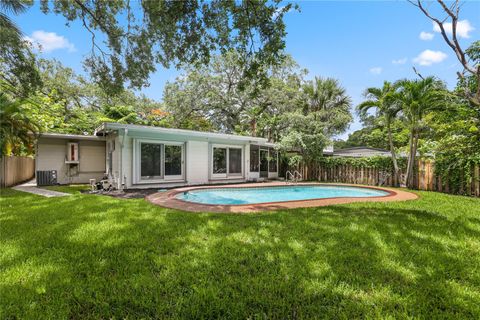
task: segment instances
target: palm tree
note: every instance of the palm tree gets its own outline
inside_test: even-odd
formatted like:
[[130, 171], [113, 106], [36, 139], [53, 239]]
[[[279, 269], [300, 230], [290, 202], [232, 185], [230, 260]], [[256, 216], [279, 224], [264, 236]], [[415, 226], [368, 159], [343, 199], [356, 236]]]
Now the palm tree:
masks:
[[406, 182], [408, 187], [414, 187], [413, 172], [418, 145], [419, 136], [424, 127], [423, 120], [425, 114], [430, 111], [443, 108], [447, 105], [446, 100], [448, 96], [444, 83], [434, 77], [427, 77], [422, 79], [410, 80], [405, 79], [397, 81], [395, 85], [398, 95], [398, 99], [401, 104], [403, 114], [407, 120], [410, 131], [409, 146], [409, 151], [406, 176]]
[[8, 32], [8, 37], [15, 37], [20, 40], [22, 33], [18, 27], [7, 15], [8, 12], [12, 14], [17, 15], [26, 11], [28, 3], [28, 1], [23, 0], [0, 0], [0, 27], [3, 31], [1, 32]]
[[25, 97], [31, 92], [35, 91], [41, 85], [41, 79], [35, 61], [35, 56], [31, 49], [31, 45], [24, 39], [21, 31], [10, 17], [16, 15], [23, 13], [31, 6], [33, 2], [28, 0], [0, 0], [0, 58], [1, 62], [0, 79], [7, 82], [16, 89], [16, 95]]
[[313, 114], [316, 121], [320, 121], [331, 124], [325, 127], [326, 132], [323, 132], [328, 136], [330, 136], [338, 133], [346, 129], [346, 127], [352, 118], [350, 111], [351, 99], [344, 88], [339, 83], [336, 79], [330, 78], [323, 78], [315, 77], [314, 80], [309, 82], [304, 85], [303, 90], [306, 95], [307, 100], [304, 109], [304, 114]]
[[331, 78], [325, 78], [315, 77], [313, 81], [306, 84], [305, 83], [304, 90], [308, 97], [308, 108], [310, 112], [315, 112], [323, 110], [342, 108], [351, 103], [351, 98], [347, 94], [345, 89], [339, 85], [338, 80]]
[[0, 156], [6, 155], [10, 155], [12, 148], [18, 147], [22, 145], [27, 146], [31, 146], [35, 138], [36, 134], [39, 130], [39, 126], [32, 122], [25, 114], [24, 110], [22, 110], [23, 105], [32, 102], [25, 100], [19, 100], [13, 101], [4, 93], [0, 93]]
[[389, 81], [385, 81], [382, 88], [376, 88], [372, 87], [365, 89], [364, 96], [367, 100], [361, 103], [357, 106], [357, 110], [361, 113], [366, 113], [369, 109], [375, 108], [378, 116], [384, 118], [387, 131], [390, 149], [394, 170], [395, 180], [399, 182], [399, 169], [396, 157], [396, 154], [392, 136], [391, 124], [401, 109], [396, 96], [395, 88]]

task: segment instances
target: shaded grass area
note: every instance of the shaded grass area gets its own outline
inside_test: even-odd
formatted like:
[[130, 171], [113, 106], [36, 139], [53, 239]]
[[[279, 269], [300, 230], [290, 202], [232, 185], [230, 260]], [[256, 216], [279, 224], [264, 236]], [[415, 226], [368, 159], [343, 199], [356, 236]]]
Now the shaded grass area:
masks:
[[71, 185], [65, 186], [67, 185], [49, 186], [45, 186], [41, 187], [41, 188], [49, 190], [67, 193], [73, 194], [77, 194], [82, 192], [91, 190], [91, 189], [90, 185], [86, 184], [80, 184], [78, 185]]
[[419, 192], [421, 198], [415, 201], [391, 203], [364, 203], [254, 214], [196, 214], [160, 208], [139, 199], [116, 199], [111, 197], [81, 194], [73, 190], [71, 197], [47, 198], [3, 189], [0, 200], [0, 318], [246, 318], [480, 318], [480, 200], [429, 192]]

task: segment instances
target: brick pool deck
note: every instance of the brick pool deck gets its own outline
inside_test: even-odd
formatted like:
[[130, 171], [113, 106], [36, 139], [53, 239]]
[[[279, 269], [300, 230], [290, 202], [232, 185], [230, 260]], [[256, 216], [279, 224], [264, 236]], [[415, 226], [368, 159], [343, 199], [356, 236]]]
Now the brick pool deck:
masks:
[[176, 188], [168, 191], [155, 193], [146, 197], [147, 200], [154, 204], [164, 207], [181, 210], [195, 212], [239, 213], [266, 211], [299, 208], [315, 207], [349, 203], [356, 202], [384, 202], [413, 200], [419, 198], [416, 194], [398, 189], [368, 186], [362, 185], [323, 183], [299, 183], [296, 185], [327, 185], [350, 186], [375, 189], [389, 192], [387, 196], [355, 198], [344, 197], [281, 202], [238, 205], [212, 205], [189, 202], [178, 199], [174, 197], [179, 193], [192, 190], [201, 189], [235, 188], [258, 187], [268, 187], [289, 186], [284, 182], [268, 182], [266, 183], [249, 183], [215, 186], [204, 186]]

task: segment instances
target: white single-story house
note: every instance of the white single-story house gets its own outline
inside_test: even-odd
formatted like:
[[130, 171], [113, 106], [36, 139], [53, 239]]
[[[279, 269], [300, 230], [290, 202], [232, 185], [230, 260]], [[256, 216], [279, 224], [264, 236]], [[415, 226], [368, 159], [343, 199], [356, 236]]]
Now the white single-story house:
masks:
[[36, 157], [37, 183], [40, 176], [55, 171], [56, 175], [56, 183], [64, 184], [73, 183], [88, 183], [90, 179], [100, 180], [106, 175], [118, 189], [155, 188], [224, 183], [235, 183], [278, 178], [278, 154], [273, 143], [269, 143], [265, 138], [177, 129], [114, 123], [103, 123], [92, 136], [53, 134], [41, 134], [37, 140]]
[[392, 153], [388, 150], [376, 148], [366, 147], [360, 146], [362, 147], [354, 147], [334, 150], [332, 154], [335, 157], [351, 157], [358, 158], [378, 156], [390, 157]]

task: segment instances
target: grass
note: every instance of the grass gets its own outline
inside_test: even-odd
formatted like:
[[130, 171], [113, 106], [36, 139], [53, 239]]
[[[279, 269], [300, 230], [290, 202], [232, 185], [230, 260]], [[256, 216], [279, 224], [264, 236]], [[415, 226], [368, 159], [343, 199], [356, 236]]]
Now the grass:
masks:
[[90, 185], [83, 184], [80, 184], [76, 185], [71, 185], [65, 186], [66, 185], [49, 186], [45, 186], [40, 188], [44, 189], [61, 192], [73, 194], [77, 194], [83, 192], [81, 191], [86, 191], [91, 190], [91, 189]]
[[3, 190], [0, 199], [0, 318], [50, 318], [96, 319], [119, 318], [372, 318], [480, 318], [480, 199], [419, 191], [421, 198], [415, 201], [391, 203], [364, 203], [264, 213], [236, 215], [188, 213], [156, 207], [141, 199], [119, 199], [103, 196], [80, 194], [78, 189], [62, 188], [72, 193], [70, 197], [46, 198], [10, 190]]

